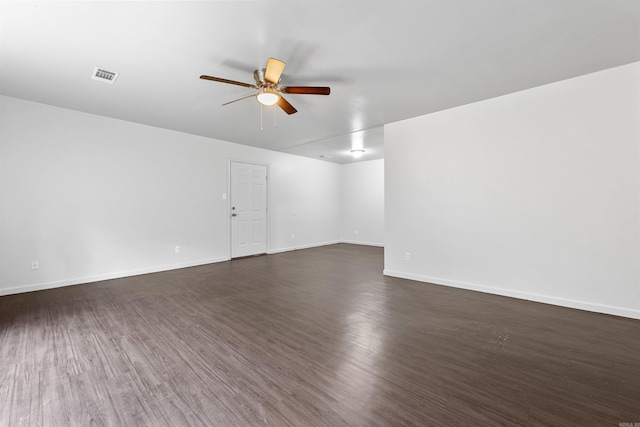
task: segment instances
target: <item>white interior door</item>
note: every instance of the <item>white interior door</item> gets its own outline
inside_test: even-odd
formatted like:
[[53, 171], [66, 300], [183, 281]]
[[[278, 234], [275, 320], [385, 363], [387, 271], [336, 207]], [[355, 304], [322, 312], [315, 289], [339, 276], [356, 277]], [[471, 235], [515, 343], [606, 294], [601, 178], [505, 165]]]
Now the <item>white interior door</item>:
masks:
[[267, 235], [267, 187], [266, 166], [236, 162], [231, 162], [231, 257], [233, 258], [266, 253], [267, 249], [266, 239]]

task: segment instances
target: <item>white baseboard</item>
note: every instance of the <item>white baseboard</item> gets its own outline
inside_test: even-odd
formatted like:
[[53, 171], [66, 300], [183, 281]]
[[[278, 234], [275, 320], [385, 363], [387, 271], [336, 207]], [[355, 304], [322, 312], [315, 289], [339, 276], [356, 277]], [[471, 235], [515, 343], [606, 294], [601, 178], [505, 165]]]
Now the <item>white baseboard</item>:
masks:
[[383, 243], [372, 242], [368, 242], [351, 240], [341, 240], [341, 243], [353, 244], [358, 245], [370, 246], [379, 247], [384, 247]]
[[271, 249], [266, 253], [271, 254], [275, 254], [285, 252], [311, 248], [316, 247], [331, 245], [341, 243], [343, 242], [339, 240], [334, 240], [336, 241], [331, 241], [315, 243], [303, 245], [294, 246], [283, 248]]
[[50, 289], [67, 286], [82, 284], [127, 277], [173, 270], [220, 262], [227, 261], [230, 259], [226, 257], [224, 258], [214, 258], [169, 265], [140, 269], [110, 273], [101, 275], [81, 277], [56, 281], [28, 285], [4, 289], [0, 289], [0, 296]]
[[552, 296], [493, 287], [464, 282], [454, 281], [440, 278], [424, 276], [384, 269], [383, 274], [389, 276], [440, 285], [504, 296], [543, 303], [588, 311], [619, 316], [636, 319], [640, 319], [640, 310], [636, 310], [627, 308], [589, 302]]
[[330, 241], [310, 244], [297, 246], [288, 247], [284, 248], [272, 249], [267, 252], [269, 254], [274, 254], [297, 250], [307, 249], [311, 248], [324, 246], [342, 243], [359, 245], [379, 247], [384, 247], [384, 244], [380, 243], [370, 242], [357, 241], [345, 240], [336, 240], [334, 241]]

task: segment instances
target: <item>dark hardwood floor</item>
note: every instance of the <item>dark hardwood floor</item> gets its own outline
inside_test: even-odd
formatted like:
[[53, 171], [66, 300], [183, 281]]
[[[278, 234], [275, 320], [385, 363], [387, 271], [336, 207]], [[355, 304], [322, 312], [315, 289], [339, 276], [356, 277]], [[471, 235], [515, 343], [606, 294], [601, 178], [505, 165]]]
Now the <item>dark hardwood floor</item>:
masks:
[[617, 426], [621, 423], [640, 423], [640, 321], [581, 311], [382, 276], [383, 250], [378, 248], [342, 244], [245, 259], [173, 271], [31, 293], [0, 297], [0, 426], [185, 426]]

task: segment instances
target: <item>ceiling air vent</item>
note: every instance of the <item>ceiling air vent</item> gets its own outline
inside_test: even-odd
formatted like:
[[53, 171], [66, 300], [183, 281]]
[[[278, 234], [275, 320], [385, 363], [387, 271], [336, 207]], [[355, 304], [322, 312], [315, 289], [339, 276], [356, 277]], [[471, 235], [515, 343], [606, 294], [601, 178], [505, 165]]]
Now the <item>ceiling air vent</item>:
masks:
[[96, 67], [94, 70], [91, 78], [108, 84], [114, 84], [115, 81], [119, 74], [115, 72], [109, 71], [99, 67]]

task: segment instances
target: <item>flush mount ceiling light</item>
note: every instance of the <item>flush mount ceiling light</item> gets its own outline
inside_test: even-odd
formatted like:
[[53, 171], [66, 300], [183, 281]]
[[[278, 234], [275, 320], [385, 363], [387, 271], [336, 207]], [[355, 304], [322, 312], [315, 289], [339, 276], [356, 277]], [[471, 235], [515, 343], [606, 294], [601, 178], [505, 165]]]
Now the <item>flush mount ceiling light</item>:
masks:
[[350, 151], [352, 155], [356, 158], [358, 158], [362, 156], [364, 154], [365, 150], [363, 149], [354, 149]]
[[364, 140], [362, 132], [356, 132], [351, 135], [351, 149], [350, 153], [356, 158], [360, 158], [365, 152], [364, 147]]
[[267, 106], [271, 106], [277, 103], [280, 98], [280, 95], [272, 89], [264, 89], [256, 95], [257, 100], [263, 105]]

